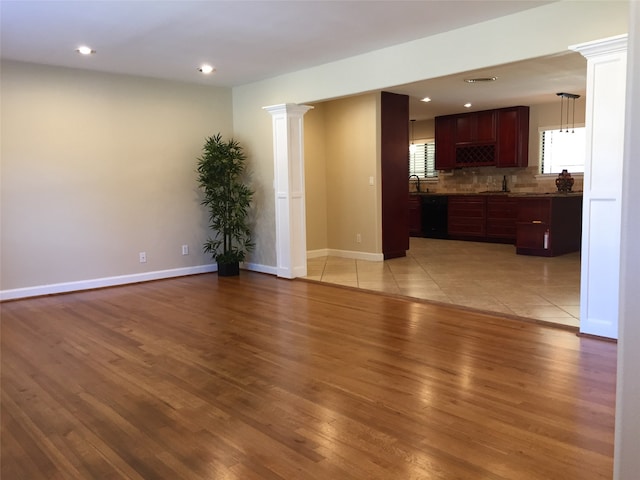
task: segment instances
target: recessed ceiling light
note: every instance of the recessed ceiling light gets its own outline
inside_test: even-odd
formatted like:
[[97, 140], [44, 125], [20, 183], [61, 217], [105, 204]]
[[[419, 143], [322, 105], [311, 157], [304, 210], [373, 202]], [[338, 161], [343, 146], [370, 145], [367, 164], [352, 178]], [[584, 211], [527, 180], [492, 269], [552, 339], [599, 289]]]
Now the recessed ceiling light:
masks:
[[429, 97], [425, 97], [420, 100], [423, 102], [430, 102], [431, 100], [431, 98]]
[[83, 55], [90, 55], [95, 53], [97, 52], [90, 47], [86, 46], [81, 46], [75, 50], [77, 52]]
[[464, 106], [465, 108], [469, 108], [473, 105], [470, 103], [465, 103]]
[[205, 64], [204, 64], [200, 66], [198, 70], [204, 74], [210, 74], [214, 72], [215, 72], [215, 68], [213, 66]]
[[498, 77], [492, 76], [494, 77], [487, 77], [471, 78], [465, 79], [463, 80], [468, 83], [472, 83], [491, 82], [497, 80]]

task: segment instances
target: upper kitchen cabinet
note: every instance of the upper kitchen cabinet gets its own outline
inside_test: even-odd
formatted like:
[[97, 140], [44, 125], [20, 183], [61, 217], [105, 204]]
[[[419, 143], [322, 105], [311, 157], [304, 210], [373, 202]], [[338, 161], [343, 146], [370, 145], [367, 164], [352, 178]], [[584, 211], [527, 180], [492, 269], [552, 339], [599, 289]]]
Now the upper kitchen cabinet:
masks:
[[496, 110], [487, 110], [489, 111], [472, 112], [467, 114], [457, 115], [455, 119], [456, 146], [471, 144], [492, 143], [496, 141]]
[[456, 157], [456, 141], [455, 137], [456, 131], [456, 118], [452, 116], [443, 116], [435, 118], [435, 163], [436, 169], [443, 170], [450, 170], [456, 167], [455, 159]]
[[455, 168], [485, 166], [510, 167], [523, 167], [528, 165], [529, 107], [519, 106], [499, 109], [435, 117], [435, 160], [437, 169], [448, 170]]
[[526, 167], [528, 163], [529, 120], [529, 107], [521, 106], [506, 108], [497, 111], [499, 128], [498, 135], [496, 162], [496, 167]]

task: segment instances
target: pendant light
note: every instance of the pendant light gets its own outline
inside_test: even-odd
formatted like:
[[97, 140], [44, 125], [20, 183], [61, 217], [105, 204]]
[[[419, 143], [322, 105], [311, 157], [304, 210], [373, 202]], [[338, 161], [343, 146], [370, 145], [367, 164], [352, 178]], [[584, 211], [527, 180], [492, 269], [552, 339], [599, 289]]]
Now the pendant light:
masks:
[[414, 119], [412, 119], [410, 120], [411, 124], [411, 143], [409, 148], [410, 154], [414, 154], [416, 150], [416, 147], [414, 143], [414, 124], [416, 120]]
[[562, 132], [563, 126], [564, 108], [566, 103], [566, 128], [565, 132], [568, 133], [569, 131], [569, 113], [570, 105], [572, 108], [572, 117], [571, 121], [572, 129], [572, 133], [575, 133], [575, 100], [581, 95], [562, 92], [555, 94], [561, 98], [560, 132]]

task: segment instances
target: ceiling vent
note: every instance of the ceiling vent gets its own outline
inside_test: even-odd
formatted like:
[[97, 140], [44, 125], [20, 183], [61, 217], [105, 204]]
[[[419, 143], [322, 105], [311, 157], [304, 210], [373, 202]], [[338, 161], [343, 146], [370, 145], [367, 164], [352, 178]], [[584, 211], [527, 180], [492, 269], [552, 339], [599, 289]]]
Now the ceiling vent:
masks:
[[489, 82], [496, 81], [498, 77], [493, 76], [495, 77], [486, 77], [474, 78], [464, 79], [465, 82], [470, 83], [476, 83]]

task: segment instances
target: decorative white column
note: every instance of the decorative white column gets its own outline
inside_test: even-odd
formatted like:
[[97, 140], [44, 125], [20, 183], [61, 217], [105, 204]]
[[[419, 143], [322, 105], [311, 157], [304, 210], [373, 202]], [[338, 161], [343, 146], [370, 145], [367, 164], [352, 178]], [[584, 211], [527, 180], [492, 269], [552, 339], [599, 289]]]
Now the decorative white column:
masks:
[[615, 447], [614, 452], [614, 480], [636, 479], [640, 470], [639, 440], [640, 436], [640, 376], [637, 369], [640, 364], [640, 323], [638, 315], [640, 311], [640, 296], [637, 291], [640, 280], [640, 206], [640, 138], [637, 133], [640, 129], [640, 2], [630, 2], [627, 85], [627, 93], [625, 128], [625, 145], [623, 174], [622, 225], [620, 316], [617, 371]]
[[618, 338], [619, 293], [620, 289], [621, 213], [625, 121], [625, 102], [627, 47], [627, 35], [623, 35], [569, 47], [587, 58], [586, 124], [587, 143], [584, 181], [581, 277], [580, 333], [612, 338]]
[[294, 104], [282, 104], [263, 108], [272, 115], [273, 129], [275, 206], [276, 222], [276, 250], [277, 276], [288, 278], [307, 276], [306, 242], [306, 223], [305, 196], [303, 122], [302, 118], [307, 111], [314, 107]]

